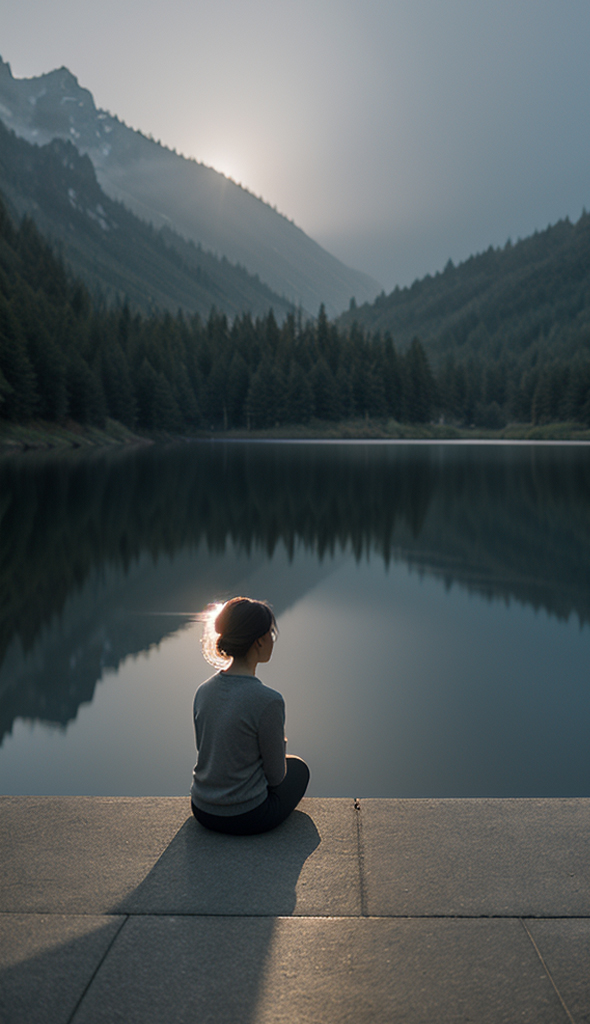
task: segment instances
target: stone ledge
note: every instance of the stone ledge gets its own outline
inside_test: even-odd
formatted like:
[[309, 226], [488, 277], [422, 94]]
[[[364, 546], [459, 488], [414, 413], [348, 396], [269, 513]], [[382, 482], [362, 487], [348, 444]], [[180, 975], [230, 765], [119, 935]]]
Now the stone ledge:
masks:
[[590, 800], [361, 800], [308, 798], [282, 827], [261, 837], [235, 838], [208, 833], [193, 820], [186, 798], [4, 797], [0, 799], [0, 1018], [4, 1024], [77, 1024], [154, 1022], [232, 1024], [404, 1021], [443, 1024], [469, 1018], [481, 1024], [520, 1020], [538, 1024], [587, 1020], [590, 1013]]
[[194, 821], [186, 798], [4, 797], [0, 799], [0, 849], [2, 857], [0, 912], [182, 914], [334, 916], [590, 917], [590, 874], [587, 867], [590, 844], [590, 798], [531, 800], [361, 800], [337, 799], [307, 798], [281, 828], [262, 836], [233, 838], [208, 832]]

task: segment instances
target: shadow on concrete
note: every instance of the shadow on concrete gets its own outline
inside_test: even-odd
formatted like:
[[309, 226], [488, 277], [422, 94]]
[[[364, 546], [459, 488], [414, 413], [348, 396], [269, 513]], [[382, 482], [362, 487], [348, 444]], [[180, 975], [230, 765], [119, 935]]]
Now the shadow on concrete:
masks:
[[266, 979], [277, 919], [270, 917], [208, 917], [177, 915], [138, 915], [127, 919], [104, 917], [101, 925], [93, 918], [93, 934], [68, 934], [70, 918], [59, 918], [61, 926], [54, 930], [52, 916], [29, 915], [36, 934], [35, 951], [0, 970], [0, 1020], [5, 1024], [161, 1024], [168, 1021], [181, 1024], [251, 1024], [255, 1021]]
[[125, 920], [121, 917], [20, 914], [2, 914], [0, 920], [0, 1020], [5, 1024], [67, 1024], [107, 951]]
[[[297, 903], [297, 884], [305, 861], [318, 848], [321, 836], [309, 815], [297, 810], [278, 829], [261, 836], [231, 837], [209, 832], [191, 818], [186, 820], [142, 883], [105, 915], [86, 919], [67, 915], [26, 915], [27, 928], [16, 963], [4, 960], [0, 974], [4, 989], [3, 1024], [41, 1021], [45, 1024], [73, 1024], [174, 1020], [176, 1024], [194, 1021], [196, 1013], [200, 1022], [248, 1024], [255, 1018], [259, 993], [272, 943], [276, 917], [292, 915]], [[75, 923], [86, 920], [88, 925], [81, 934]]]
[[189, 817], [144, 880], [114, 911], [131, 915], [85, 999], [75, 1023], [120, 1020], [193, 1022], [196, 1016], [201, 1024], [250, 1024], [255, 1018], [272, 945], [277, 917], [292, 915], [297, 905], [297, 884], [305, 862], [320, 844], [320, 835], [311, 817], [297, 809], [280, 827], [263, 835], [247, 837], [224, 836], [207, 830]]
[[140, 914], [182, 914], [260, 916], [288, 916], [294, 912], [297, 900], [296, 887], [304, 863], [319, 845], [320, 837], [314, 821], [305, 813], [296, 809], [280, 827], [266, 834], [246, 837], [232, 837], [209, 831], [190, 818], [185, 822], [147, 876], [131, 894], [112, 909], [113, 913]]

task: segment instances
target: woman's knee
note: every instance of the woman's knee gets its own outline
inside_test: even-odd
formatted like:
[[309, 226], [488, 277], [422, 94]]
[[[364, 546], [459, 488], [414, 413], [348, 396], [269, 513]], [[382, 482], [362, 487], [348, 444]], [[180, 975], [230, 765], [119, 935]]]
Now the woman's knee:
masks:
[[308, 766], [303, 759], [295, 755], [287, 755], [286, 759], [287, 767], [286, 777], [300, 788], [302, 787], [302, 792], [305, 792], [310, 779], [310, 771]]

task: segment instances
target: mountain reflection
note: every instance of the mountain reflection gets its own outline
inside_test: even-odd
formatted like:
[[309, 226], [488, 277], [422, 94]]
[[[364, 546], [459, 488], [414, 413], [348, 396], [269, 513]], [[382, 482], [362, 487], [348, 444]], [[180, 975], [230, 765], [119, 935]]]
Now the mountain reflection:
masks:
[[[352, 552], [357, 559], [377, 556], [387, 564], [397, 559], [492, 598], [514, 599], [566, 619], [574, 612], [582, 623], [590, 621], [590, 466], [587, 448], [566, 447], [345, 444], [276, 444], [197, 442], [73, 457], [9, 458], [0, 464], [0, 732], [4, 734], [17, 716], [65, 723], [74, 717], [81, 702], [89, 700], [102, 673], [182, 627], [186, 618], [137, 615], [139, 611], [198, 611], [198, 606], [179, 608], [178, 601], [204, 601], [235, 586], [231, 571], [221, 580], [219, 555], [226, 567], [239, 555], [264, 561], [280, 548], [293, 560], [302, 546], [319, 561], [340, 552]], [[197, 595], [187, 582], [196, 577], [202, 582]]]

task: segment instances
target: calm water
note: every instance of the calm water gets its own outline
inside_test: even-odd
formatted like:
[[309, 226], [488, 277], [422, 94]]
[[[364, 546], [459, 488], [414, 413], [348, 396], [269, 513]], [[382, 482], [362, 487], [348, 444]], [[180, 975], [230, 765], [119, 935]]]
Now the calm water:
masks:
[[272, 601], [281, 633], [271, 663], [261, 667], [260, 677], [286, 696], [289, 749], [306, 757], [312, 769], [311, 794], [341, 796], [471, 796], [588, 795], [590, 791], [590, 447], [558, 445], [272, 444], [203, 442], [81, 456], [9, 459], [0, 464], [0, 791], [7, 793], [187, 794], [194, 757], [191, 706], [194, 689], [210, 673], [199, 652], [200, 624], [190, 617], [212, 600], [242, 593]]

